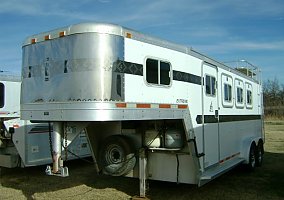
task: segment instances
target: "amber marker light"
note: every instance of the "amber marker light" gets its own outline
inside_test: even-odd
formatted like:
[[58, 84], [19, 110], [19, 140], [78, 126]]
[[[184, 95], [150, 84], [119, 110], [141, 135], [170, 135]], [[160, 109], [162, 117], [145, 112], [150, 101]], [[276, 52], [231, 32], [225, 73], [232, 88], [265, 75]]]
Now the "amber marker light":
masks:
[[126, 33], [126, 37], [128, 38], [132, 38], [132, 34], [130, 33]]
[[50, 40], [50, 35], [47, 35], [43, 38], [46, 40]]
[[31, 44], [35, 44], [36, 42], [36, 38], [32, 38], [31, 40]]
[[60, 33], [59, 31], [59, 37], [63, 37], [67, 34], [66, 33], [65, 31], [61, 31]]

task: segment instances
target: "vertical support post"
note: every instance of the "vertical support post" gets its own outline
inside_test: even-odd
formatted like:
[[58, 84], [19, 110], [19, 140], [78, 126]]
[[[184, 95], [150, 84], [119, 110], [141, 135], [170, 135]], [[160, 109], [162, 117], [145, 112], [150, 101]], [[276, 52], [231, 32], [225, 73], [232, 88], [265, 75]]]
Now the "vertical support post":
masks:
[[146, 187], [147, 171], [147, 163], [146, 152], [144, 148], [141, 148], [139, 151], [139, 173], [140, 189], [140, 197], [145, 198], [146, 196]]
[[53, 141], [52, 140], [53, 152], [53, 168], [52, 172], [54, 173], [58, 173], [60, 168], [62, 167], [61, 156], [62, 149], [61, 144], [61, 140], [63, 133], [63, 126], [62, 122], [54, 122], [53, 125], [53, 131], [52, 135]]
[[[65, 130], [62, 122], [54, 122], [53, 125], [53, 131], [51, 135], [50, 142], [52, 154], [53, 167], [47, 166], [46, 170], [45, 171], [47, 175], [54, 175], [64, 177], [70, 176], [69, 175], [68, 167], [63, 167], [63, 161], [61, 156], [62, 152], [62, 146], [61, 144], [62, 140], [62, 136]], [[52, 137], [52, 141], [51, 143], [51, 139]]]

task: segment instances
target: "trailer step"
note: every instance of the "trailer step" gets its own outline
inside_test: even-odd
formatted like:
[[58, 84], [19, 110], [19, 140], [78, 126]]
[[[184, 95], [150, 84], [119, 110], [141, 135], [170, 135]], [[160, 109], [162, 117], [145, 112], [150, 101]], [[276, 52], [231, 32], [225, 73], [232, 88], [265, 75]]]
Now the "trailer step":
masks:
[[225, 163], [218, 164], [218, 165], [207, 170], [203, 172], [200, 178], [199, 185], [200, 186], [201, 186], [205, 184], [211, 180], [216, 178], [221, 175], [225, 173], [237, 165], [243, 162], [245, 160], [242, 158], [237, 158], [230, 160], [225, 162]]

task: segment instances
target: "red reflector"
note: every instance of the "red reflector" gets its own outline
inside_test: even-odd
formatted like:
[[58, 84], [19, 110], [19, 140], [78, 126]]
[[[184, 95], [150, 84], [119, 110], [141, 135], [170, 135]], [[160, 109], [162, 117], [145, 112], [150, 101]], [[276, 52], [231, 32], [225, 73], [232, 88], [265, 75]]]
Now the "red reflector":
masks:
[[151, 108], [151, 105], [149, 104], [138, 104], [137, 103], [136, 108]]
[[180, 109], [184, 109], [188, 108], [188, 105], [178, 105], [179, 110]]
[[159, 108], [171, 108], [171, 105], [169, 104], [159, 104]]
[[125, 103], [116, 103], [116, 107], [121, 108], [126, 108], [127, 106], [127, 104]]

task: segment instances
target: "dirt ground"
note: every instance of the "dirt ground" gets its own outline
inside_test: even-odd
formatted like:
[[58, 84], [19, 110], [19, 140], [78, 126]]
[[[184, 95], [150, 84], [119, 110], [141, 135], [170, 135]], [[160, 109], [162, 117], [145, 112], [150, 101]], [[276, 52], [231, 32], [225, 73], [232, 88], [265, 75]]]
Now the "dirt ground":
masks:
[[[155, 181], [149, 181], [149, 190], [147, 194], [150, 199], [174, 199], [178, 200], [221, 199], [271, 199], [276, 200], [284, 199], [284, 122], [268, 121], [265, 124], [266, 136], [264, 165], [253, 172], [249, 173], [242, 167], [238, 167], [225, 174], [200, 188], [196, 186], [192, 185], [171, 183]], [[80, 160], [68, 162], [70, 176], [65, 178], [44, 175], [45, 166], [34, 167], [22, 169], [10, 169], [2, 168], [0, 172], [0, 178], [1, 182], [0, 191], [0, 199], [92, 199], [130, 199], [131, 197], [139, 194], [139, 180], [130, 178], [96, 175], [93, 165]]]

